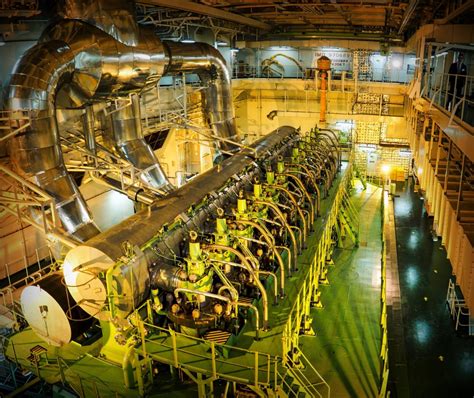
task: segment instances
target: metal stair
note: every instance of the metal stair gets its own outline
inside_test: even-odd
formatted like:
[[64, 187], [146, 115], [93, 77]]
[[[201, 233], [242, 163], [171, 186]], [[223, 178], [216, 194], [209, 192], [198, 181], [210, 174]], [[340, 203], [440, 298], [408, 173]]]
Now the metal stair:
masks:
[[218, 344], [223, 344], [227, 343], [228, 340], [231, 335], [231, 333], [225, 330], [221, 330], [215, 329], [217, 330], [211, 330], [207, 332], [206, 333], [203, 337], [206, 341], [211, 341]]
[[346, 233], [350, 237], [356, 247], [359, 245], [359, 232], [358, 228], [359, 224], [359, 215], [357, 210], [350, 199], [349, 195], [346, 190], [343, 196], [340, 210], [338, 214], [339, 223], [335, 225], [336, 227], [337, 234], [339, 238], [339, 245], [341, 245], [342, 237], [346, 236]]
[[366, 177], [363, 173], [362, 174], [356, 165], [354, 165], [354, 173], [357, 179], [359, 179], [362, 185], [364, 190], [367, 188], [367, 184]]
[[287, 398], [300, 398], [311, 397], [310, 393], [304, 385], [302, 381], [297, 377], [294, 370], [289, 369], [285, 377], [283, 386], [283, 390]]
[[292, 355], [287, 355], [285, 363], [281, 372], [278, 372], [281, 378], [278, 382], [275, 391], [277, 397], [290, 398], [330, 398], [330, 387], [318, 371], [314, 367], [299, 348], [295, 345]]

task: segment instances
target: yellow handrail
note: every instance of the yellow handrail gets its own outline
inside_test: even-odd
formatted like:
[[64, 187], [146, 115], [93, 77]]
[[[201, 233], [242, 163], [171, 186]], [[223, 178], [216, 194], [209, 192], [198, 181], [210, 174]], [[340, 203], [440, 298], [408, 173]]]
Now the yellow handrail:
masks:
[[[387, 392], [389, 369], [388, 356], [388, 341], [387, 318], [386, 291], [386, 278], [387, 256], [388, 245], [386, 243], [386, 235], [385, 226], [382, 229], [382, 244], [381, 275], [381, 300], [382, 304], [381, 315], [381, 325], [382, 337], [380, 354], [382, 367], [382, 378], [378, 398], [384, 398], [390, 395], [390, 391]], [[388, 211], [387, 207], [388, 203], [388, 193], [384, 191], [384, 195], [382, 205], [382, 214], [384, 222], [384, 225], [388, 225]]]
[[303, 286], [299, 292], [291, 309], [284, 329], [282, 341], [283, 347], [283, 356], [285, 362], [286, 353], [290, 352], [292, 348], [298, 345], [299, 336], [304, 315], [308, 314], [311, 303], [317, 292], [322, 271], [325, 266], [325, 260], [330, 249], [332, 229], [337, 220], [337, 215], [343, 200], [348, 185], [352, 177], [352, 163], [350, 162], [345, 170], [324, 226], [324, 230], [315, 252], [308, 271], [304, 279]]

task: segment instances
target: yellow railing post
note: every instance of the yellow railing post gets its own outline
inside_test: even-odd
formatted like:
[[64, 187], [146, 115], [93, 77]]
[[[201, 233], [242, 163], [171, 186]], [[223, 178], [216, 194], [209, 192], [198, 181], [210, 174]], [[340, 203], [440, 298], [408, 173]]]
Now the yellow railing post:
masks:
[[[385, 226], [382, 226], [382, 248], [381, 271], [381, 300], [382, 304], [381, 315], [381, 321], [382, 341], [380, 354], [382, 365], [382, 378], [378, 398], [387, 398], [388, 377], [389, 373], [388, 352], [388, 335], [387, 314], [386, 291], [387, 282], [386, 278], [387, 258], [387, 253], [388, 247], [387, 247]], [[382, 203], [382, 210], [384, 225], [386, 220], [386, 202], [385, 204], [386, 197], [384, 197]]]
[[267, 355], [267, 384], [270, 384], [271, 378], [271, 357], [268, 353]]
[[258, 386], [258, 378], [259, 380], [258, 373], [258, 361], [259, 363], [258, 357], [258, 353], [259, 352], [255, 351], [254, 356], [254, 365], [255, 369], [254, 380], [254, 384], [257, 388]]
[[385, 330], [387, 326], [387, 319], [386, 304], [385, 299], [382, 303], [382, 308], [381, 323], [382, 329]]
[[383, 361], [385, 361], [387, 345], [387, 333], [385, 328], [383, 331], [382, 338], [382, 342], [381, 351], [380, 355]]
[[389, 376], [388, 357], [388, 347], [385, 355], [386, 359], [382, 370], [382, 381], [380, 390], [379, 394], [379, 398], [386, 398], [387, 396], [388, 376]]
[[173, 356], [174, 367], [176, 367], [176, 369], [179, 365], [178, 358], [177, 344], [176, 339], [176, 335], [174, 331], [170, 330], [170, 334], [172, 342]]
[[212, 376], [215, 380], [217, 378], [216, 361], [215, 342], [213, 341], [211, 341], [211, 357], [212, 372]]

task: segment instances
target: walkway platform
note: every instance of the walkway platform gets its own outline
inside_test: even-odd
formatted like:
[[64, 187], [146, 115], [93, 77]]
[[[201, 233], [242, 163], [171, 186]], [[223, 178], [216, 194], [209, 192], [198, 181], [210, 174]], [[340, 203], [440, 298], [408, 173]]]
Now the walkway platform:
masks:
[[320, 372], [331, 387], [331, 398], [364, 397], [377, 397], [379, 388], [381, 332], [380, 325], [381, 303], [381, 203], [382, 189], [368, 183], [366, 190], [362, 190], [362, 185], [356, 185], [356, 193], [351, 197], [355, 207], [360, 211], [359, 248], [345, 247], [336, 250], [334, 261], [335, 265], [331, 267], [328, 276], [330, 285], [322, 287], [321, 299], [324, 307], [318, 310], [313, 310], [313, 328], [316, 333], [315, 337], [302, 337], [302, 351]]

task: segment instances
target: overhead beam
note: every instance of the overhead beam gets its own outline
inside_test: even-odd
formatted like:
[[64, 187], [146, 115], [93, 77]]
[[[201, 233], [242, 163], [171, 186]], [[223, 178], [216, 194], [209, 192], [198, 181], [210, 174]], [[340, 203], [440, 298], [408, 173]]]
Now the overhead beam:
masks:
[[445, 17], [441, 19], [435, 19], [434, 22], [436, 24], [441, 24], [439, 25], [445, 24], [449, 22], [453, 19], [459, 16], [474, 7], [474, 0], [468, 0], [463, 4], [458, 7]]
[[447, 45], [446, 43], [438, 42], [430, 42], [427, 44], [430, 44], [437, 47], [441, 49], [441, 48], [443, 49], [439, 51], [447, 51], [451, 49], [458, 50], [472, 51], [472, 47], [471, 45], [453, 44]]
[[137, 3], [144, 5], [158, 6], [176, 9], [222, 19], [252, 27], [264, 30], [270, 30], [272, 26], [257, 20], [233, 13], [213, 7], [198, 3], [196, 3], [186, 0], [138, 0]]
[[405, 30], [409, 21], [411, 18], [419, 2], [419, 0], [410, 0], [408, 7], [405, 10], [402, 21], [401, 20], [400, 26], [398, 32], [399, 35], [403, 33]]
[[351, 14], [344, 11], [342, 7], [336, 4], [332, 4], [336, 9], [341, 16], [342, 16], [349, 26], [352, 26]]

